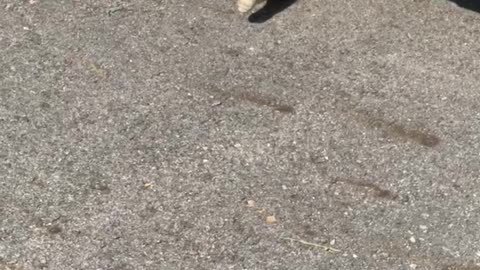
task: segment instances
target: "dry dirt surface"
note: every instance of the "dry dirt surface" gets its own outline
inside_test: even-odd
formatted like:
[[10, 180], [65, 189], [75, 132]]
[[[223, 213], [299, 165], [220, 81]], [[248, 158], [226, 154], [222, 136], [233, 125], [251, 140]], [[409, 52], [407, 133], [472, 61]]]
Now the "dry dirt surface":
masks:
[[480, 270], [480, 14], [443, 0], [300, 0], [262, 23], [249, 23], [248, 16], [237, 13], [234, 0], [196, 1], [162, 0], [1, 0], [0, 5], [0, 270], [165, 270], [176, 269], [209, 270], [295, 269]]

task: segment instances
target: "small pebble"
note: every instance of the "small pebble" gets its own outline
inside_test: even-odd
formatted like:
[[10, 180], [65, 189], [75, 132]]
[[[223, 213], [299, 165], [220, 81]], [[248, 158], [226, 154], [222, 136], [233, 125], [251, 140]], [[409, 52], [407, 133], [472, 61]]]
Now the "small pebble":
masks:
[[413, 236], [409, 238], [409, 241], [412, 243], [416, 243], [416, 241], [415, 236], [414, 238]]
[[275, 217], [276, 216], [268, 216], [266, 219], [266, 223], [271, 224], [276, 223], [277, 221]]

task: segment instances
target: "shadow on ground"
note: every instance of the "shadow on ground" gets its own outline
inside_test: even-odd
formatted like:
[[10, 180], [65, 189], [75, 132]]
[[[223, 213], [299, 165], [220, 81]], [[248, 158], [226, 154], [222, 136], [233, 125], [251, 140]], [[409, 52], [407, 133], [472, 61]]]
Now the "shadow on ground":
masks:
[[270, 19], [277, 14], [288, 8], [290, 6], [294, 4], [297, 0], [267, 0], [267, 2], [264, 7], [263, 7], [256, 12], [249, 16], [248, 20], [252, 23], [261, 23], [265, 22]]
[[475, 12], [479, 12], [480, 14], [480, 1], [468, 0], [448, 0], [453, 3], [454, 3], [460, 7], [471, 10]]

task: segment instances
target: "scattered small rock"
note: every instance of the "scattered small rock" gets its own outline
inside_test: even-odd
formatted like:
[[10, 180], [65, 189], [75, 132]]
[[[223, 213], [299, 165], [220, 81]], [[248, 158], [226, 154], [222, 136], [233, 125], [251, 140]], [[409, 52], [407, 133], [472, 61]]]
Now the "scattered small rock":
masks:
[[255, 201], [253, 200], [247, 200], [247, 206], [252, 208], [255, 207]]
[[266, 211], [267, 210], [263, 208], [258, 210], [257, 209], [256, 213], [262, 215], [260, 214], [264, 214]]
[[143, 189], [149, 189], [153, 187], [153, 183], [144, 183], [143, 187], [145, 188]]
[[267, 224], [273, 224], [277, 222], [276, 218], [274, 217], [276, 216], [267, 216], [266, 221]]

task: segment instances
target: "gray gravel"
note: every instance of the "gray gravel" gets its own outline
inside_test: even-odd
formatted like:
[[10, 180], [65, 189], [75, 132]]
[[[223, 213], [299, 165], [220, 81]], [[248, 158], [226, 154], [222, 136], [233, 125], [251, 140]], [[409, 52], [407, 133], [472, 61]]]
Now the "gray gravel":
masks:
[[301, 0], [263, 24], [249, 24], [246, 16], [236, 13], [234, 0], [198, 1], [158, 0], [57, 0], [2, 0], [0, 7], [0, 269], [30, 270], [35, 269], [135, 270], [150, 269], [409, 269], [480, 270], [480, 111], [480, 15], [441, 0], [378, 0], [374, 1], [330, 0]]

